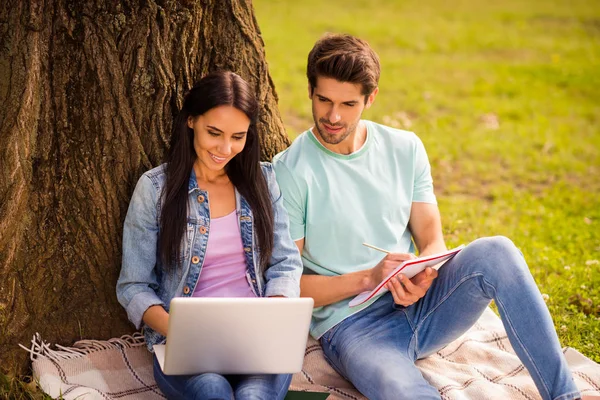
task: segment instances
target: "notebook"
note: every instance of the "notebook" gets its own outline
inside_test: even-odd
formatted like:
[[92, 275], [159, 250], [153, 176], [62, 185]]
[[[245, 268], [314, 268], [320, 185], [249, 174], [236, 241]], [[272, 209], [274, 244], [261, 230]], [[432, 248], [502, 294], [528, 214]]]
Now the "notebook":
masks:
[[462, 245], [453, 249], [440, 253], [409, 260], [402, 263], [385, 277], [372, 291], [366, 291], [359, 294], [349, 302], [349, 307], [354, 307], [364, 303], [376, 296], [384, 293], [388, 291], [385, 285], [395, 276], [401, 273], [405, 275], [407, 278], [411, 278], [429, 266], [437, 270], [443, 265], [442, 263], [453, 257], [461, 251], [466, 246]]
[[170, 304], [168, 332], [166, 344], [153, 345], [153, 349], [163, 372], [168, 375], [185, 375], [209, 372], [225, 374], [269, 374], [292, 373], [301, 371], [314, 302], [312, 298], [190, 298], [178, 297], [173, 299]]

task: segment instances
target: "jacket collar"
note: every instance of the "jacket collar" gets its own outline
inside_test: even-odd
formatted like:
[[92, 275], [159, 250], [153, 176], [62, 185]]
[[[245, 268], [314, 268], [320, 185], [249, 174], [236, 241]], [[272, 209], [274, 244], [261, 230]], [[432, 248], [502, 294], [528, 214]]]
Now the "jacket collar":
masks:
[[200, 190], [197, 184], [197, 181], [195, 173], [193, 166], [192, 169], [189, 180], [188, 185], [188, 194], [190, 194], [195, 190], [197, 189]]

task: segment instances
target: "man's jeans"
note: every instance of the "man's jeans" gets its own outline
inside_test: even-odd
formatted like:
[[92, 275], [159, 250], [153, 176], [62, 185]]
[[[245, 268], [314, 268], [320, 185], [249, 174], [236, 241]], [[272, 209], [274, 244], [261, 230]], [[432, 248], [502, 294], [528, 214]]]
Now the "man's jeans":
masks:
[[496, 302], [509, 339], [517, 354], [530, 373], [543, 399], [574, 399], [580, 396], [563, 355], [549, 312], [521, 253], [508, 238], [501, 237], [479, 239], [470, 244], [457, 255], [440, 268], [439, 275], [423, 298], [409, 307], [395, 306], [391, 293], [387, 293], [366, 309], [351, 316], [325, 333], [320, 339], [326, 357], [335, 369], [349, 380], [369, 399], [440, 399], [440, 393], [423, 378], [414, 361], [436, 352], [465, 332], [475, 323], [492, 299]]
[[270, 375], [266, 374], [260, 375], [222, 375], [214, 373], [207, 373], [196, 375], [164, 375], [155, 356], [154, 361], [154, 376], [158, 386], [166, 397], [170, 400], [229, 400], [233, 399], [248, 400], [259, 400], [263, 399], [274, 400], [282, 400], [286, 395], [293, 376], [288, 374]]

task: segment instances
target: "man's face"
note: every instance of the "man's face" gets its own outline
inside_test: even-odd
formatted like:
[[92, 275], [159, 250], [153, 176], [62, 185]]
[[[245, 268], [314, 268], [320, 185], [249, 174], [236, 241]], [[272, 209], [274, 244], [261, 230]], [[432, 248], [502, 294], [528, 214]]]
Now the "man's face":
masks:
[[368, 97], [365, 105], [365, 97], [361, 92], [361, 85], [347, 82], [341, 82], [332, 78], [318, 77], [316, 86], [311, 94], [309, 85], [309, 96], [312, 102], [312, 112], [317, 134], [320, 136], [321, 141], [332, 146], [331, 150], [335, 150], [336, 145], [353, 141], [363, 110], [369, 108], [374, 99], [377, 89]]

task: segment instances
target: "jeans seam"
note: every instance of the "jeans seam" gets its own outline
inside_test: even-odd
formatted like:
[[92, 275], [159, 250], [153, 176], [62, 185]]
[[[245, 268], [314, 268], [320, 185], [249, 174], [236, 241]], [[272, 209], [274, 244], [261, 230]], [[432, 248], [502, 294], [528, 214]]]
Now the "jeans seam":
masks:
[[[507, 313], [503, 313], [505, 318], [508, 326], [509, 327], [505, 326], [505, 329], [509, 328], [512, 332], [514, 337], [522, 348], [523, 352], [527, 357], [534, 370], [543, 386], [546, 392], [548, 398], [550, 398], [550, 390], [548, 385], [538, 368], [533, 359], [520, 339], [517, 334], [513, 327], [513, 325]], [[495, 298], [495, 300], [499, 308], [505, 309], [503, 303]], [[483, 278], [484, 282], [493, 288], [495, 293], [495, 287], [489, 283], [485, 278]]]
[[292, 375], [290, 374], [284, 374], [288, 376], [285, 381], [283, 386], [280, 386], [279, 390], [276, 396], [278, 400], [280, 397], [281, 399], [281, 395], [284, 390], [286, 395], [289, 390], [289, 387], [291, 383], [292, 377]]
[[[341, 376], [348, 380], [348, 379], [339, 369], [331, 359], [330, 356], [329, 358], [325, 352], [323, 352], [323, 355], [327, 363]], [[339, 359], [339, 355], [338, 353], [338, 357]]]
[[416, 332], [417, 328], [413, 323], [406, 312], [405, 308], [397, 311], [401, 311], [404, 315], [414, 335]]
[[[481, 277], [484, 275], [480, 273], [474, 273], [464, 277], [436, 304], [434, 308], [433, 308], [424, 316], [419, 324], [413, 329], [415, 338], [418, 334], [418, 332], [423, 324], [429, 317], [432, 314], [457, 290], [463, 283], [473, 278], [477, 277]], [[415, 355], [418, 360], [418, 355], [419, 351], [417, 342], [415, 345]], [[409, 320], [410, 324], [410, 318], [406, 318]]]
[[577, 392], [572, 392], [561, 395], [560, 396], [553, 399], [554, 400], [569, 400], [580, 399], [581, 397], [581, 395], [579, 391], [575, 391]]
[[332, 341], [334, 336], [339, 328], [342, 321], [332, 327], [327, 331], [325, 333], [323, 336], [323, 340], [324, 339], [329, 343], [331, 344]]
[[400, 310], [397, 310], [402, 312], [410, 327], [412, 331], [412, 337], [408, 345], [408, 349], [409, 351], [411, 347], [413, 348], [414, 362], [417, 358], [417, 355], [418, 331], [406, 312], [405, 308]]

